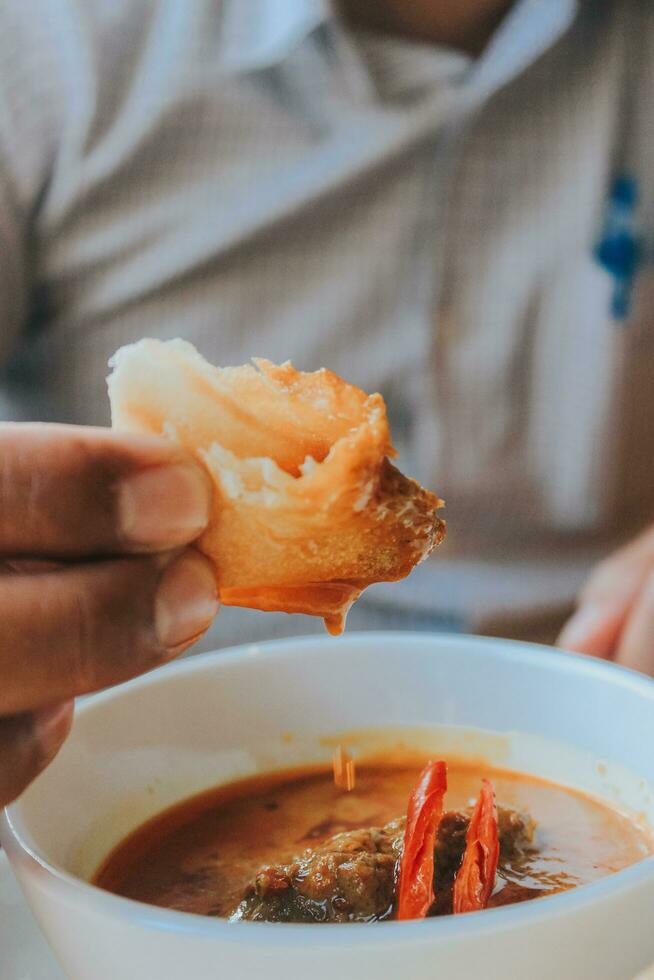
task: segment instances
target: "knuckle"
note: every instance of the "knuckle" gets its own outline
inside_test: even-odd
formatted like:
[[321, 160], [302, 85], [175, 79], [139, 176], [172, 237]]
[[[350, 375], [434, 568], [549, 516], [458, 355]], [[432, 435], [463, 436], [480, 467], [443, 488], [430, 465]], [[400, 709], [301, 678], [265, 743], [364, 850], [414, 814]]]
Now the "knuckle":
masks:
[[648, 610], [651, 617], [654, 618], [654, 569], [652, 569], [646, 578], [641, 595], [641, 602]]
[[98, 669], [96, 651], [99, 625], [97, 610], [86, 590], [72, 589], [69, 597], [66, 626], [67, 665], [74, 687], [83, 690], [90, 690], [95, 686]]
[[156, 559], [126, 558], [80, 565], [72, 565], [38, 575], [9, 576], [5, 586], [0, 577], [0, 620], [5, 628], [0, 633], [0, 716], [42, 707], [118, 683], [161, 663], [167, 658], [167, 652], [158, 646], [154, 625], [154, 596], [160, 572]]
[[622, 551], [618, 551], [601, 560], [593, 569], [582, 590], [582, 599], [598, 601], [609, 600], [622, 595], [626, 592], [626, 587], [632, 579], [631, 564], [627, 555]]
[[56, 531], [68, 527], [71, 531], [73, 540], [77, 541], [81, 537], [89, 539], [89, 544], [108, 535], [115, 521], [114, 512], [113, 486], [118, 478], [119, 468], [113, 458], [101, 447], [97, 447], [77, 435], [67, 449], [68, 460], [65, 473], [60, 473], [60, 478], [70, 484], [70, 492], [57, 504], [55, 513]]
[[156, 641], [153, 623], [153, 594], [158, 575], [156, 561], [149, 559], [126, 559], [113, 563], [104, 570], [104, 582], [95, 589], [93, 581], [88, 582], [86, 588], [73, 594], [69, 605], [67, 631], [69, 642], [68, 660], [74, 673], [76, 690], [81, 693], [120, 682], [161, 663], [164, 653]]
[[37, 543], [46, 550], [54, 548], [71, 553], [93, 547], [96, 540], [111, 539], [115, 508], [112, 487], [127, 464], [124, 458], [101, 438], [93, 438], [82, 430], [37, 429], [15, 431], [11, 440], [6, 440], [0, 455], [0, 539], [11, 544], [20, 552], [23, 544], [30, 552]]
[[613, 571], [615, 558], [608, 558], [601, 561], [593, 570], [587, 579], [582, 589], [581, 596], [586, 599], [599, 598], [610, 586], [610, 582], [613, 577]]

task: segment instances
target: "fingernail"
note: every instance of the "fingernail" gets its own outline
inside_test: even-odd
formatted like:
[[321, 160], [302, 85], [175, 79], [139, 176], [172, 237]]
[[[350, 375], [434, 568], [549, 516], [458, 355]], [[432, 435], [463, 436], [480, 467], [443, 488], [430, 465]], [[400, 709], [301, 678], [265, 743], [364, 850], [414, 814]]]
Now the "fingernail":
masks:
[[579, 649], [583, 651], [589, 642], [593, 642], [598, 631], [601, 630], [606, 619], [606, 610], [600, 605], [588, 604], [580, 607], [566, 623], [558, 639], [558, 645], [573, 650]]
[[160, 582], [155, 602], [155, 628], [159, 642], [164, 648], [173, 649], [191, 642], [206, 630], [217, 613], [219, 606], [214, 572], [209, 562], [197, 552], [190, 552], [179, 558], [166, 568]]
[[35, 733], [41, 747], [45, 759], [49, 759], [57, 751], [71, 727], [74, 709], [74, 701], [70, 701], [43, 709], [37, 712], [35, 716]]
[[173, 547], [188, 543], [196, 538], [206, 526], [209, 518], [211, 493], [209, 480], [199, 467], [179, 464], [147, 469], [125, 478], [119, 486], [118, 499], [118, 516], [121, 532], [125, 539], [135, 545], [157, 548]]

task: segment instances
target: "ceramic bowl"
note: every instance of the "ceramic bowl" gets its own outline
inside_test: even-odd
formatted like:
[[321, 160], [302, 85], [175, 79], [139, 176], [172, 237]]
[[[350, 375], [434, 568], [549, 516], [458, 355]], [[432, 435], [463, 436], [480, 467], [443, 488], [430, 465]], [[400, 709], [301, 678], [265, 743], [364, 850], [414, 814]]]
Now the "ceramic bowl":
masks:
[[651, 785], [654, 781], [654, 680], [603, 663], [528, 644], [448, 635], [354, 633], [338, 639], [309, 638], [283, 641], [190, 658], [79, 704], [73, 734], [55, 762], [4, 815], [0, 836], [30, 906], [70, 980], [283, 980], [293, 976], [321, 980], [430, 978], [504, 980], [509, 976], [542, 980], [627, 980], [654, 959], [654, 857], [587, 886], [536, 901], [458, 917], [367, 925], [290, 925], [229, 922], [159, 909], [107, 894], [87, 882], [110, 849], [145, 819], [169, 805], [218, 783], [278, 767], [329, 759], [334, 736], [355, 730], [369, 734], [350, 737], [353, 744], [402, 740], [443, 753], [483, 755], [492, 763], [554, 779], [636, 812], [654, 825]]

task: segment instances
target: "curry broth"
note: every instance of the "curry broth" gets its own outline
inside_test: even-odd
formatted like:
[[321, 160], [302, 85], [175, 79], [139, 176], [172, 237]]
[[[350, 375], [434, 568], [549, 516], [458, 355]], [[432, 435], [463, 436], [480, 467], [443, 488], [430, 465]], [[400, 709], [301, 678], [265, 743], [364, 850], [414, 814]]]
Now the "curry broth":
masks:
[[[334, 785], [331, 769], [319, 767], [288, 770], [220, 786], [167, 810], [136, 830], [112, 852], [93, 879], [99, 887], [135, 900], [182, 911], [215, 916], [229, 915], [242, 897], [245, 887], [263, 865], [284, 863], [339, 831], [382, 825], [406, 812], [407, 801], [426, 758], [415, 756], [410, 765], [357, 764], [356, 788], [348, 793]], [[447, 810], [466, 808], [478, 795], [482, 775], [493, 779], [499, 805], [529, 813], [536, 822], [535, 850], [517, 864], [501, 869], [490, 905], [499, 905], [561, 891], [592, 881], [633, 864], [654, 851], [653, 842], [646, 831], [623, 814], [590, 797], [532, 777], [451, 760], [448, 764]]]

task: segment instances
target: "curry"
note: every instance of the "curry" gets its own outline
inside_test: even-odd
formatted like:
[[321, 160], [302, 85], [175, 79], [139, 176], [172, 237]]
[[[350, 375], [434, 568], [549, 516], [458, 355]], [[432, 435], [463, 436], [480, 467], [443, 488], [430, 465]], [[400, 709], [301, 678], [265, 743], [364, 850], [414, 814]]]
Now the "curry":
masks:
[[279, 772], [222, 786], [179, 804], [140, 827], [115, 849], [94, 877], [98, 886], [135, 900], [186, 912], [242, 920], [289, 922], [372, 922], [395, 918], [429, 917], [519, 902], [560, 892], [591, 882], [633, 864], [654, 851], [648, 831], [626, 815], [593, 798], [540, 779], [456, 760], [428, 764], [419, 756], [404, 764], [358, 764], [356, 787], [349, 793], [335, 785], [330, 770], [317, 768]]

